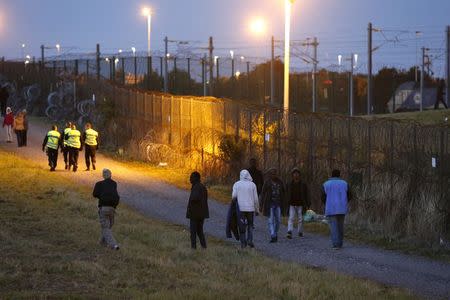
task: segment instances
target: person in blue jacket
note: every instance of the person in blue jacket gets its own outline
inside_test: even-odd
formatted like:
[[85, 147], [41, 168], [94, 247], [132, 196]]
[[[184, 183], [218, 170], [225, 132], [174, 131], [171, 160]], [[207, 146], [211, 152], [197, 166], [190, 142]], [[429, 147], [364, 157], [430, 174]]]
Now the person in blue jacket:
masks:
[[331, 178], [326, 181], [323, 185], [323, 189], [322, 200], [325, 206], [325, 214], [328, 218], [330, 230], [332, 246], [335, 250], [341, 249], [343, 245], [344, 229], [344, 222], [345, 216], [348, 212], [348, 202], [351, 198], [350, 188], [348, 183], [344, 180], [340, 178], [340, 170], [333, 170]]

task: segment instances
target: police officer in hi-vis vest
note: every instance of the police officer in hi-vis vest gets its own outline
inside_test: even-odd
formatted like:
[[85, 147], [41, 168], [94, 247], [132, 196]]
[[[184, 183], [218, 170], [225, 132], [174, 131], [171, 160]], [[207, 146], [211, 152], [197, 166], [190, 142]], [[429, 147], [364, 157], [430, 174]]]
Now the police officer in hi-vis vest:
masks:
[[58, 153], [58, 149], [61, 144], [61, 135], [57, 130], [57, 126], [53, 125], [50, 130], [45, 137], [42, 146], [42, 150], [47, 152], [50, 169], [50, 171], [55, 171], [57, 165]]
[[63, 154], [65, 165], [65, 169], [68, 170], [69, 168], [69, 163], [68, 158], [69, 148], [67, 144], [67, 142], [65, 138], [66, 134], [70, 131], [72, 126], [72, 122], [67, 122], [66, 125], [66, 127], [63, 132], [63, 146], [61, 150], [61, 151]]
[[93, 129], [91, 123], [87, 123], [85, 126], [85, 131], [83, 135], [83, 141], [85, 148], [85, 153], [86, 171], [90, 170], [91, 161], [92, 163], [92, 169], [96, 171], [96, 150], [98, 150], [99, 144], [98, 138], [99, 136], [98, 132]]
[[76, 172], [78, 168], [78, 161], [79, 151], [82, 151], [81, 135], [80, 131], [77, 130], [75, 124], [72, 124], [71, 130], [65, 135], [65, 141], [66, 139], [69, 155], [69, 171], [72, 166], [73, 173], [74, 172]]

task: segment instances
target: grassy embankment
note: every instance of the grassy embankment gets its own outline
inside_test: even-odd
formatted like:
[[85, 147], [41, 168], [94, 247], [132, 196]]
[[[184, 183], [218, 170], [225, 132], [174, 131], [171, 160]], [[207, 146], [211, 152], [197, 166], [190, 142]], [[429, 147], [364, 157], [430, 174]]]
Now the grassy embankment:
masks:
[[282, 263], [252, 251], [242, 251], [233, 246], [210, 238], [208, 251], [193, 251], [189, 249], [188, 235], [185, 228], [147, 219], [121, 204], [116, 217], [115, 234], [122, 246], [119, 252], [100, 247], [97, 243], [99, 232], [96, 210], [96, 203], [90, 196], [90, 189], [75, 186], [70, 180], [41, 168], [37, 164], [0, 150], [0, 234], [0, 298], [60, 297], [99, 298], [146, 297], [172, 299], [183, 297], [195, 299], [218, 298], [232, 298], [291, 299], [297, 298], [318, 299], [413, 298], [407, 292], [382, 286], [371, 282], [325, 271], [311, 269], [294, 264]]

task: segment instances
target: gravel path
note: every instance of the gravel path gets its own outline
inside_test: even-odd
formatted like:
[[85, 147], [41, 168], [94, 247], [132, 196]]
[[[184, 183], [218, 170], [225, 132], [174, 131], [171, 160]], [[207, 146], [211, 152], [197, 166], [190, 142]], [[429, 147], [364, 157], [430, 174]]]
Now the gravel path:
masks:
[[[386, 285], [410, 289], [416, 294], [430, 298], [439, 298], [450, 299], [450, 264], [431, 260], [423, 258], [351, 243], [345, 243], [345, 247], [339, 251], [331, 250], [328, 238], [322, 236], [306, 233], [304, 238], [284, 239], [286, 229], [283, 225], [280, 230], [280, 238], [278, 244], [269, 244], [266, 219], [262, 217], [256, 217], [255, 225], [254, 241], [257, 249], [263, 254], [283, 260], [303, 264], [308, 266], [330, 270], [376, 281]], [[126, 168], [126, 166], [111, 159], [98, 155], [98, 170], [107, 167], [112, 170], [114, 179], [118, 182], [122, 201], [148, 217], [187, 226], [188, 222], [185, 218], [185, 212], [188, 196], [188, 191], [182, 190], [144, 174]], [[15, 144], [7, 144], [2, 141], [0, 147], [39, 162], [43, 167], [47, 168], [46, 155], [40, 151], [43, 137], [47, 129], [40, 125], [32, 124], [29, 134], [28, 148], [17, 148]], [[209, 199], [210, 219], [206, 221], [205, 229], [207, 234], [225, 240], [225, 222], [227, 206], [216, 201]], [[101, 179], [101, 171], [89, 172], [80, 171], [75, 174], [61, 170], [63, 163], [60, 155], [58, 168], [61, 175], [69, 177], [81, 184], [92, 186], [97, 181]], [[84, 170], [84, 153], [80, 154], [80, 170]]]

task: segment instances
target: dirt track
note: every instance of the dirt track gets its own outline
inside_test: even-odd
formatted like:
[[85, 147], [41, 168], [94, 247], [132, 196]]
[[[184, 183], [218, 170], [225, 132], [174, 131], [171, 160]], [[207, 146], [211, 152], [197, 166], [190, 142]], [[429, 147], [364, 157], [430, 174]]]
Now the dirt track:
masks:
[[[265, 217], [257, 217], [255, 223], [256, 229], [254, 235], [256, 248], [263, 254], [286, 261], [290, 261], [314, 267], [322, 268], [376, 281], [388, 285], [410, 289], [415, 293], [424, 297], [450, 299], [450, 264], [434, 261], [424, 258], [406, 255], [392, 251], [381, 250], [376, 248], [348, 243], [340, 252], [332, 250], [326, 237], [306, 233], [304, 238], [288, 240], [283, 237], [287, 229], [282, 225], [278, 244], [269, 244], [266, 221]], [[185, 212], [188, 196], [188, 191], [182, 190], [144, 174], [128, 169], [123, 163], [98, 155], [98, 170], [107, 167], [112, 170], [114, 179], [118, 182], [122, 201], [146, 216], [177, 224], [186, 225]], [[47, 130], [43, 126], [31, 123], [29, 137], [28, 148], [17, 148], [15, 143], [7, 144], [2, 141], [0, 147], [16, 153], [40, 163], [43, 168], [47, 168], [46, 156], [41, 150], [42, 139]], [[205, 229], [207, 234], [225, 240], [225, 227], [227, 206], [210, 199], [210, 219], [206, 222]], [[101, 171], [89, 172], [84, 172], [84, 153], [80, 153], [80, 171], [75, 174], [63, 170], [62, 156], [60, 156], [58, 170], [63, 176], [69, 177], [80, 184], [91, 186], [97, 181], [101, 179]], [[120, 227], [120, 208], [117, 222]]]

